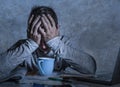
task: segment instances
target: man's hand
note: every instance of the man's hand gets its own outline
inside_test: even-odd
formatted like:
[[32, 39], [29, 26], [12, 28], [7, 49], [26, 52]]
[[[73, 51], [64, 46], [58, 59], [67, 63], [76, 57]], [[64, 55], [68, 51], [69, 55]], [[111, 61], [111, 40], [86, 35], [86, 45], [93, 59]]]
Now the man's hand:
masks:
[[59, 33], [58, 29], [55, 24], [55, 22], [52, 17], [48, 14], [47, 16], [43, 15], [42, 18], [42, 20], [44, 28], [43, 28], [40, 26], [39, 30], [43, 37], [46, 42], [59, 35]]
[[36, 42], [39, 46], [40, 45], [41, 37], [41, 35], [38, 31], [39, 28], [41, 24], [40, 17], [39, 15], [35, 20], [33, 20], [34, 16], [32, 15], [29, 21], [29, 25], [31, 25], [29, 34], [29, 38]]

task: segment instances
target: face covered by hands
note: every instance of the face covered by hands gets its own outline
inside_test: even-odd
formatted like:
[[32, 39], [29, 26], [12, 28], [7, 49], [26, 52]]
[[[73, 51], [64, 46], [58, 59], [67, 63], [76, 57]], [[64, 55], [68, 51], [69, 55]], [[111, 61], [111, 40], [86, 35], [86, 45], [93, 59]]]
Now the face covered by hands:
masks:
[[29, 37], [29, 38], [33, 40], [39, 45], [42, 50], [46, 50], [47, 48], [46, 42], [50, 40], [59, 35], [58, 27], [56, 26], [55, 22], [52, 17], [48, 14], [49, 15], [44, 15], [44, 14], [41, 16], [39, 16], [34, 19], [33, 20], [34, 16], [35, 15], [32, 15], [29, 21], [29, 25], [31, 25], [31, 26], [29, 30], [30, 30]]

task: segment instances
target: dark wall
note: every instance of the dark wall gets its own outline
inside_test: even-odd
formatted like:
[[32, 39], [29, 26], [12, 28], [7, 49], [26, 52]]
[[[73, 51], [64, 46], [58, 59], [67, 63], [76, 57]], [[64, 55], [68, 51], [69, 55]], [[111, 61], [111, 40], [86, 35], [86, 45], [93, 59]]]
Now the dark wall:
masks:
[[33, 5], [46, 5], [52, 7], [56, 12], [58, 16], [59, 20], [61, 34], [63, 34], [69, 37], [74, 37], [76, 42], [72, 42], [73, 47], [83, 50], [88, 53], [95, 57], [98, 66], [97, 73], [106, 72], [112, 72], [114, 65], [114, 63], [117, 57], [118, 49], [120, 46], [120, 0], [0, 0], [0, 52], [4, 52], [7, 49], [13, 44], [20, 39], [26, 38], [27, 21], [29, 13]]

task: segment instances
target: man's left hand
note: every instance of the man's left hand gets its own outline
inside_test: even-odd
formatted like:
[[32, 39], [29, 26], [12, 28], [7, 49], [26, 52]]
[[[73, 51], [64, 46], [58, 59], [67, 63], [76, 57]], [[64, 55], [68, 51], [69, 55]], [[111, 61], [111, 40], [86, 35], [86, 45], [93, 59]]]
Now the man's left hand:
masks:
[[55, 22], [52, 17], [48, 14], [47, 16], [43, 15], [42, 18], [43, 26], [45, 27], [41, 27], [40, 25], [39, 30], [43, 37], [46, 42], [59, 35], [59, 31], [55, 23]]

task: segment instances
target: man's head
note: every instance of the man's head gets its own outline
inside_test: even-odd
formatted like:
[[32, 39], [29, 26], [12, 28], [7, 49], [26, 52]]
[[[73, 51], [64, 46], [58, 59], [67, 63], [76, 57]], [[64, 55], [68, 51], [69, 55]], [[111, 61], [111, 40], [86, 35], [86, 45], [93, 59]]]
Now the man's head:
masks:
[[45, 6], [35, 6], [37, 7], [33, 7], [30, 13], [30, 15], [28, 21], [28, 29], [30, 29], [31, 25], [30, 26], [29, 21], [33, 14], [34, 16], [33, 21], [36, 17], [41, 16], [42, 18], [43, 13], [45, 15], [50, 14], [53, 19], [54, 19], [56, 27], [58, 27], [58, 21], [57, 16], [55, 12], [52, 8]]
[[[49, 7], [45, 6], [36, 6], [38, 7], [34, 7], [31, 11], [28, 21], [27, 37], [32, 39], [39, 44], [39, 46], [43, 49], [44, 49], [48, 48], [46, 44], [47, 41], [57, 36], [58, 36], [59, 33], [58, 28], [58, 21], [57, 16], [53, 9]], [[40, 44], [39, 42], [40, 39]]]

